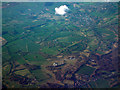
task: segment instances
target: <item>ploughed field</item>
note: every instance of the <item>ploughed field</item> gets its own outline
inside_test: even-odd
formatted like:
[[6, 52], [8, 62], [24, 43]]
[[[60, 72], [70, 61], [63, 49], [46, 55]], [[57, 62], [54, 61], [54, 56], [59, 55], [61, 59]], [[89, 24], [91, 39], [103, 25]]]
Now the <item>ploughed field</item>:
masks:
[[[118, 82], [118, 38], [118, 3], [76, 3], [72, 2], [62, 3], [43, 2], [31, 3], [18, 3], [12, 2], [14, 3], [2, 3], [2, 36], [1, 38], [3, 42], [2, 47], [2, 63], [3, 63], [2, 67], [3, 73], [2, 71], [3, 77], [3, 88], [15, 88], [25, 87], [46, 88], [97, 88], [101, 88], [118, 87], [119, 83]], [[59, 7], [61, 5], [68, 5], [69, 11], [63, 16], [55, 14], [55, 7]]]

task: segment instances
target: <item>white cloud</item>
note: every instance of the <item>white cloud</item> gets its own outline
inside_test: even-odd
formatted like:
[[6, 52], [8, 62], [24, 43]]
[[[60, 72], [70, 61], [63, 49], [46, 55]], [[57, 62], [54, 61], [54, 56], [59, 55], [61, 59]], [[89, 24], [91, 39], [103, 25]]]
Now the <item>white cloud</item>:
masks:
[[55, 10], [55, 14], [63, 15], [66, 14], [66, 10], [70, 10], [69, 9], [66, 5], [61, 5], [58, 9], [56, 6]]

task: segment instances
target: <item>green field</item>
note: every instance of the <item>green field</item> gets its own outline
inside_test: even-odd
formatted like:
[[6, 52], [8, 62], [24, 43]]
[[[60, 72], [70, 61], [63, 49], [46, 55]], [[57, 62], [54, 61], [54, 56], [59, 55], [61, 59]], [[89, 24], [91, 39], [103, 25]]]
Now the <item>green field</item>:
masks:
[[88, 74], [86, 75], [91, 75], [95, 69], [91, 67], [84, 65], [82, 66], [81, 66], [79, 71], [76, 72], [79, 74], [86, 74], [84, 75]]
[[[71, 66], [73, 70], [78, 70], [76, 74], [92, 75], [95, 69], [91, 67], [85, 65], [89, 59], [91, 55], [95, 55], [100, 58], [108, 53], [113, 50], [119, 48], [113, 44], [118, 43], [118, 5], [117, 3], [95, 3], [85, 2], [81, 3], [77, 2], [59, 2], [61, 3], [55, 2], [31, 2], [33, 3], [27, 2], [3, 2], [2, 5], [2, 38], [6, 40], [6, 43], [2, 47], [2, 58], [3, 70], [3, 81], [5, 86], [10, 87], [21, 87], [21, 85], [24, 87], [42, 87], [42, 85], [45, 87], [49, 86], [47, 81], [50, 79], [51, 83], [57, 83], [64, 86], [64, 80], [66, 75], [71, 68]], [[109, 82], [103, 78], [94, 82], [90, 81], [90, 87], [110, 87]], [[55, 8], [60, 6], [65, 5], [69, 7], [69, 9], [66, 14], [62, 16], [55, 13]], [[109, 57], [109, 61], [108, 66], [114, 66], [114, 58]], [[95, 59], [99, 68], [103, 67], [104, 63], [102, 61], [102, 65], [95, 57]], [[73, 66], [69, 63], [64, 62], [70, 59], [74, 61]], [[55, 63], [59, 63], [66, 64], [61, 67], [60, 65], [53, 67]], [[60, 72], [60, 77], [63, 81], [57, 80], [57, 76]], [[17, 80], [11, 76], [14, 76], [22, 78], [21, 80]], [[29, 80], [33, 82], [23, 84], [27, 78], [29, 82]], [[73, 75], [71, 76], [75, 76], [75, 71], [71, 71]], [[111, 69], [106, 69], [107, 64], [103, 69], [108, 70], [113, 70]], [[30, 75], [29, 79], [26, 75]], [[84, 54], [88, 51], [87, 55]], [[77, 65], [75, 64], [80, 64], [81, 66]], [[49, 67], [51, 71], [47, 69]], [[8, 76], [8, 72], [11, 71]], [[19, 85], [16, 85], [16, 81], [17, 83]], [[71, 84], [67, 86], [72, 86]], [[113, 59], [113, 63], [112, 60], [110, 60]], [[51, 79], [50, 77], [51, 74]], [[51, 85], [52, 88], [52, 84]]]

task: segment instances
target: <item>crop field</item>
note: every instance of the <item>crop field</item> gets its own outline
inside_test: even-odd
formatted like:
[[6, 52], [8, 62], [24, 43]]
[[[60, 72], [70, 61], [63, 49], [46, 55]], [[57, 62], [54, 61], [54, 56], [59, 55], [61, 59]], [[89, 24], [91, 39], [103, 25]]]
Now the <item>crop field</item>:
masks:
[[[3, 82], [3, 88], [53, 88], [110, 88], [114, 88], [119, 86], [118, 79], [114, 77], [118, 77], [118, 53], [117, 55], [118, 49], [118, 18], [119, 12], [118, 14], [119, 3], [111, 3], [113, 2], [105, 3], [98, 3], [62, 2], [57, 3], [53, 2], [37, 2], [39, 3], [34, 2], [30, 3], [31, 2], [3, 2], [2, 5], [2, 36], [3, 42], [5, 42], [2, 46]], [[54, 10], [62, 5], [66, 5], [70, 9], [63, 15], [58, 15]]]

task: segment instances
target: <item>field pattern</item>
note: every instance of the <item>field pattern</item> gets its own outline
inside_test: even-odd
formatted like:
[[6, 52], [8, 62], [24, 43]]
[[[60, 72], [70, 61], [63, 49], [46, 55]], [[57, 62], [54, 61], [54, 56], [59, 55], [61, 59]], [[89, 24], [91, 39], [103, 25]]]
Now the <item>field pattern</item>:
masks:
[[[118, 79], [118, 35], [118, 3], [86, 3], [82, 3], [69, 2], [65, 3], [41, 2], [34, 3], [24, 2], [13, 2], [11, 3], [7, 2], [2, 4], [2, 38], [2, 45], [3, 79], [3, 88], [19, 88], [23, 87], [36, 88], [111, 88], [109, 87], [115, 88], [119, 86]], [[55, 7], [59, 7], [61, 5], [67, 5], [70, 10], [63, 16], [55, 14]]]

